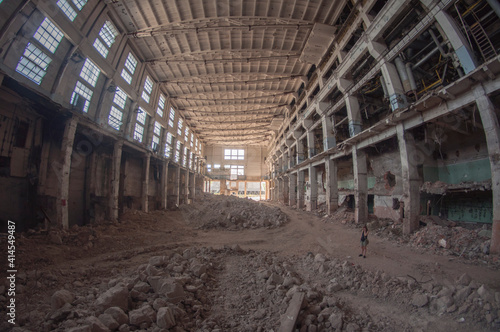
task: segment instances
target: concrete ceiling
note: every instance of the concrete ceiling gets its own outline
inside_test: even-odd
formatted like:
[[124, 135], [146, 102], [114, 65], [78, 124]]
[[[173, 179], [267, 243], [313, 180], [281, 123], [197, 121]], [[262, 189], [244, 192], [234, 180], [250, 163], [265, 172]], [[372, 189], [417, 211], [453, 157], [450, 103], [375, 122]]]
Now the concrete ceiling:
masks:
[[334, 38], [333, 22], [345, 1], [325, 0], [112, 0], [116, 14], [123, 22], [132, 43], [154, 73], [171, 99], [173, 106], [182, 112], [188, 124], [206, 144], [254, 144], [267, 145], [283, 119], [299, 88], [312, 66], [317, 63]]

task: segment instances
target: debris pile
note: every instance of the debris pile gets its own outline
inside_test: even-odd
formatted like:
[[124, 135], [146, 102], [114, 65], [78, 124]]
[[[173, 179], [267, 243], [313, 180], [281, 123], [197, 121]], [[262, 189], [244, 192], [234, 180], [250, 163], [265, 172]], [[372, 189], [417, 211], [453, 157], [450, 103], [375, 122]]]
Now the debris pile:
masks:
[[185, 215], [185, 219], [192, 225], [200, 229], [222, 229], [233, 230], [263, 228], [274, 228], [279, 227], [288, 221], [287, 216], [277, 207], [273, 207], [248, 199], [244, 199], [232, 196], [208, 195], [204, 195], [201, 199], [196, 202], [197, 204], [181, 206], [181, 210]]

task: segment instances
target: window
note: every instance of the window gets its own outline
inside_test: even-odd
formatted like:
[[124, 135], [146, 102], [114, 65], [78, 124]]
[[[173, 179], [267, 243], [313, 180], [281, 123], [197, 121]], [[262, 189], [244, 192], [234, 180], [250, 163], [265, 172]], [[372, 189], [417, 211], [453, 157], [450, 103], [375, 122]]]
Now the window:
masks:
[[122, 78], [130, 85], [132, 81], [132, 77], [135, 71], [137, 64], [137, 59], [131, 54], [133, 53], [129, 53], [127, 59], [126, 59], [124, 67], [121, 73]]
[[127, 96], [120, 88], [116, 88], [115, 95], [113, 101], [114, 105], [111, 108], [110, 113], [108, 117], [108, 124], [116, 130], [120, 130], [122, 124], [123, 112], [126, 102]]
[[147, 76], [144, 85], [144, 89], [142, 93], [142, 98], [148, 103], [150, 102], [150, 98], [153, 87], [153, 83], [149, 77], [150, 76]]
[[174, 127], [175, 111], [173, 108], [170, 108], [169, 118], [168, 123], [169, 126], [173, 128]]
[[212, 165], [211, 164], [207, 164], [207, 172], [211, 172], [211, 167]]
[[118, 32], [115, 27], [110, 21], [106, 21], [100, 31], [98, 36], [95, 40], [93, 45], [100, 54], [105, 58], [107, 57], [110, 48], [115, 41], [115, 39], [118, 34]]
[[76, 10], [65, 0], [59, 0], [57, 3], [58, 6], [71, 21], [74, 21], [75, 17], [76, 19], [77, 14]]
[[37, 47], [30, 43], [29, 42], [15, 70], [34, 82], [40, 84], [42, 80], [46, 73], [47, 68], [50, 63], [52, 59]]
[[93, 87], [95, 87], [97, 81], [100, 73], [100, 69], [88, 58], [87, 58], [83, 66], [80, 75], [81, 79], [82, 78], [87, 82]]
[[54, 53], [61, 41], [64, 35], [48, 18], [45, 18], [35, 33], [33, 37], [37, 40], [52, 53]]
[[187, 127], [185, 128], [185, 132], [184, 139], [186, 144], [187, 144], [189, 137], [189, 128]]
[[165, 156], [168, 158], [172, 157], [171, 156], [172, 148], [173, 136], [169, 131], [167, 134], [165, 150]]
[[79, 81], [78, 80], [74, 91], [71, 98], [71, 105], [75, 105], [75, 106], [80, 104], [80, 98], [84, 99], [82, 111], [87, 113], [90, 105], [90, 101], [93, 93], [93, 91], [85, 85]]
[[175, 162], [179, 162], [180, 158], [180, 157], [181, 142], [177, 141], [176, 144], [175, 158]]
[[216, 164], [212, 165], [215, 166], [212, 168], [216, 169], [220, 169], [221, 164], [220, 166], [220, 164]]
[[137, 120], [135, 125], [133, 138], [138, 141], [141, 142], [143, 141], [144, 131], [144, 126], [146, 122], [146, 114], [145, 110], [140, 107], [139, 108], [136, 120]]
[[225, 149], [224, 152], [224, 159], [227, 160], [244, 160], [244, 150], [242, 149]]
[[73, 3], [77, 6], [78, 10], [82, 10], [82, 9], [87, 2], [87, 0], [72, 0]]
[[240, 165], [231, 165], [230, 167], [230, 171], [231, 179], [235, 178], [233, 176], [244, 175], [244, 166]]
[[193, 154], [190, 150], [189, 155], [189, 160], [188, 165], [189, 169], [192, 169], [193, 163]]
[[163, 118], [163, 114], [164, 114], [163, 110], [164, 110], [166, 100], [164, 96], [162, 95], [160, 95], [158, 103], [157, 113], [159, 116]]
[[153, 130], [152, 147], [153, 151], [157, 152], [160, 141], [161, 131], [162, 129], [161, 124], [157, 121], [155, 121]]
[[195, 134], [191, 133], [190, 142], [190, 146], [193, 147], [194, 143], [193, 144], [194, 140], [194, 135]]
[[182, 136], [182, 133], [183, 121], [181, 117], [178, 121], [178, 125], [177, 132], [178, 136]]

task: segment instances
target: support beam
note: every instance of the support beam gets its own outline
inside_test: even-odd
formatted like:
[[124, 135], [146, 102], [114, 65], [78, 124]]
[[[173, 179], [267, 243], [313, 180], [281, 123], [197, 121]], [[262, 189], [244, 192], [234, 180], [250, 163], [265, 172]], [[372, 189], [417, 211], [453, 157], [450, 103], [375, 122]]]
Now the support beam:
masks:
[[161, 199], [161, 209], [167, 209], [168, 207], [168, 169], [169, 161], [167, 160], [162, 163], [161, 188], [161, 193], [160, 191]]
[[175, 174], [174, 179], [174, 193], [176, 197], [175, 199], [175, 203], [177, 207], [180, 205], [180, 187], [181, 183], [180, 182], [181, 176], [180, 172], [181, 172], [180, 166], [176, 166]]
[[308, 148], [308, 158], [312, 158], [316, 153], [315, 148], [314, 136], [314, 132], [308, 130], [306, 135]]
[[326, 181], [326, 194], [327, 214], [331, 214], [337, 210], [338, 206], [338, 190], [337, 169], [337, 165], [336, 161], [326, 157], [325, 163]]
[[329, 149], [334, 148], [336, 145], [336, 140], [335, 135], [333, 131], [334, 127], [333, 117], [331, 116], [324, 116], [322, 119], [323, 141], [323, 146], [325, 151]]
[[149, 201], [148, 197], [149, 189], [149, 180], [150, 162], [151, 154], [147, 152], [143, 158], [143, 173], [142, 194], [141, 199], [142, 211], [145, 212], [149, 212]]
[[305, 200], [305, 171], [301, 170], [298, 171], [297, 182], [297, 209], [303, 210], [302, 209], [304, 208]]
[[353, 96], [347, 96], [345, 100], [346, 100], [346, 105], [349, 122], [349, 132], [351, 138], [356, 135], [362, 131], [362, 121], [360, 109], [358, 99]]
[[367, 192], [368, 189], [367, 184], [367, 170], [366, 155], [363, 150], [358, 150], [355, 146], [352, 151], [353, 165], [354, 179], [355, 201], [355, 223], [366, 223], [368, 219]]
[[61, 146], [61, 163], [53, 163], [53, 167], [59, 180], [58, 195], [56, 203], [57, 223], [65, 229], [69, 228], [68, 208], [69, 188], [71, 165], [71, 159], [75, 135], [78, 122], [77, 118], [72, 117], [66, 121]]
[[402, 171], [404, 211], [403, 226], [403, 231], [405, 234], [409, 234], [417, 230], [419, 226], [420, 204], [420, 183], [416, 161], [416, 157], [418, 153], [415, 147], [415, 141], [413, 135], [409, 132], [405, 132], [403, 123], [399, 123], [396, 128], [400, 153]]
[[190, 192], [190, 176], [189, 171], [190, 170], [186, 169], [185, 179], [184, 198], [184, 204], [189, 204]]
[[290, 189], [289, 182], [289, 178], [287, 177], [283, 177], [283, 202], [285, 205], [289, 205], [289, 194], [290, 192], [289, 187]]
[[381, 72], [385, 82], [386, 86], [386, 90], [389, 98], [391, 109], [393, 111], [407, 107], [408, 105], [407, 99], [396, 67], [393, 63], [385, 62], [381, 67]]
[[492, 235], [490, 252], [496, 254], [500, 254], [500, 129], [497, 117], [495, 111], [495, 107], [480, 84], [474, 91], [478, 108], [484, 128], [488, 151], [490, 162], [492, 181], [492, 191], [493, 213]]
[[111, 181], [109, 199], [108, 211], [109, 217], [111, 221], [117, 221], [119, 216], [119, 198], [120, 176], [121, 165], [122, 153], [123, 141], [117, 141], [114, 143], [113, 156], [111, 170]]
[[311, 164], [309, 164], [309, 189], [310, 187], [308, 200], [306, 202], [306, 210], [309, 211], [315, 211], [317, 208], [318, 189], [317, 172], [316, 167]]
[[289, 205], [291, 206], [295, 206], [297, 203], [297, 174], [290, 174], [289, 177]]

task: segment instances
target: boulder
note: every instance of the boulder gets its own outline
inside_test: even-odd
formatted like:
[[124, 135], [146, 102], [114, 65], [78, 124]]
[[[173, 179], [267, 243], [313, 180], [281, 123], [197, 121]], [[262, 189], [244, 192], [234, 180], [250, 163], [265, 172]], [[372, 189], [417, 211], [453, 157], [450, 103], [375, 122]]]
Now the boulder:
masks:
[[128, 324], [128, 316], [121, 308], [117, 307], [111, 307], [107, 309], [106, 309], [104, 313], [107, 314], [111, 315], [120, 325], [127, 324]]
[[96, 307], [103, 311], [111, 307], [118, 307], [124, 310], [128, 310], [128, 300], [129, 292], [127, 287], [123, 284], [119, 284], [109, 289], [104, 293], [99, 296], [95, 302]]
[[66, 290], [62, 289], [57, 291], [52, 295], [51, 300], [51, 304], [52, 310], [56, 310], [62, 307], [67, 303], [72, 303], [75, 297], [72, 293]]
[[167, 307], [163, 307], [158, 310], [157, 317], [157, 322], [158, 327], [165, 329], [169, 329], [174, 326], [176, 324], [173, 310]]
[[152, 323], [156, 321], [156, 313], [150, 305], [146, 304], [140, 308], [133, 310], [129, 312], [129, 320], [130, 324], [139, 327], [142, 325], [140, 324], [147, 323], [149, 327]]
[[275, 273], [272, 273], [269, 277], [267, 281], [267, 284], [270, 285], [279, 285], [283, 283], [284, 279], [279, 275]]
[[412, 305], [416, 306], [417, 307], [422, 307], [428, 304], [428, 296], [424, 294], [414, 294], [411, 301]]
[[120, 325], [113, 317], [111, 314], [100, 314], [98, 318], [108, 329], [113, 330], [117, 329]]
[[343, 314], [341, 313], [332, 313], [328, 319], [330, 323], [332, 328], [336, 330], [340, 331], [342, 330], [343, 322]]
[[495, 301], [495, 296], [493, 292], [484, 285], [480, 286], [477, 291], [478, 294], [482, 299], [491, 303], [494, 303]]
[[85, 321], [90, 326], [91, 332], [110, 332], [110, 329], [103, 324], [97, 317], [93, 316], [89, 316]]

